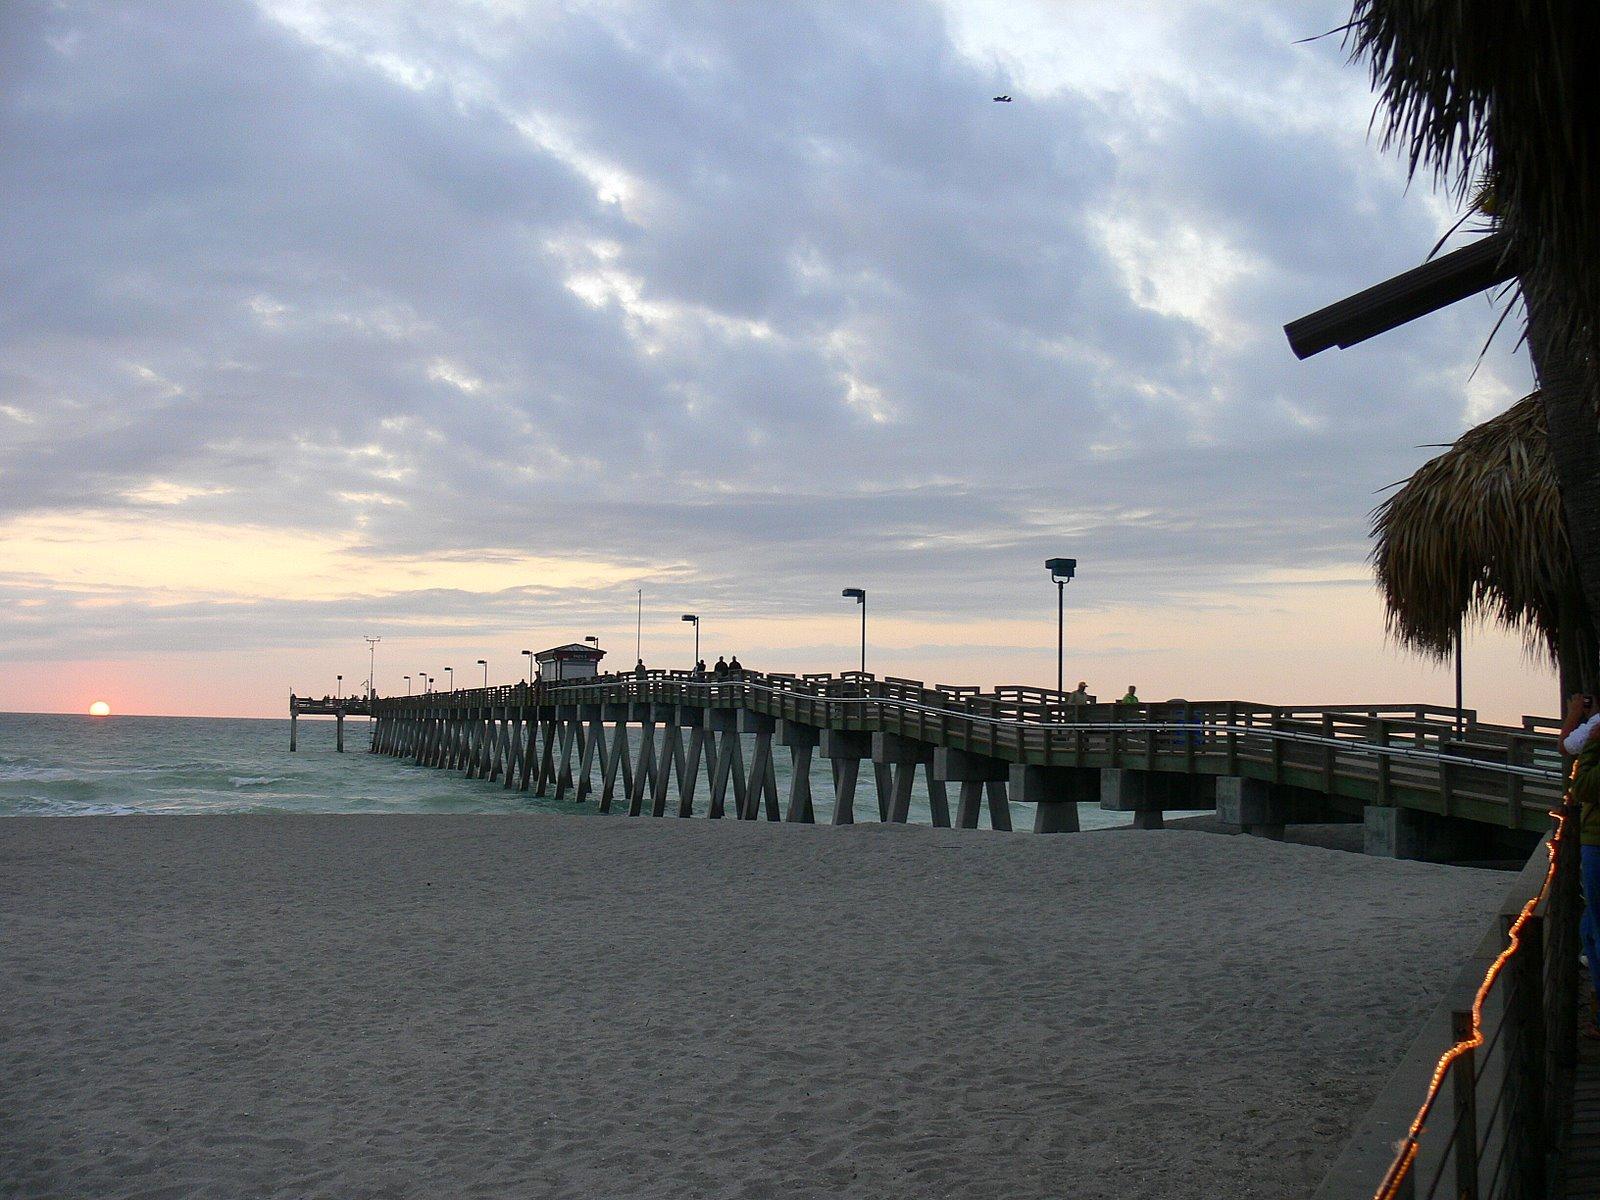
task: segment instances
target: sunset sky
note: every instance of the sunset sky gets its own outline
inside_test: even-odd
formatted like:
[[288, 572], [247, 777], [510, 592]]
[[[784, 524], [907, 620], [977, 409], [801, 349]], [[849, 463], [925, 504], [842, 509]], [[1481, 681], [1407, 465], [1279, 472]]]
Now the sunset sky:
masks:
[[[1370, 134], [1371, 92], [1333, 35], [1349, 3], [511, 3], [8, 3], [0, 7], [0, 709], [280, 716], [290, 689], [318, 694], [367, 676], [366, 635], [378, 635], [378, 690], [404, 691], [403, 674], [515, 680], [520, 652], [593, 635], [630, 667], [639, 587], [648, 665], [690, 666], [689, 610], [703, 614], [702, 653], [784, 671], [853, 667], [857, 615], [842, 586], [870, 592], [870, 669], [943, 683], [1054, 683], [1056, 599], [1042, 560], [1075, 555], [1081, 575], [1068, 589], [1068, 676], [1099, 693], [1308, 703], [1450, 701], [1452, 673], [1392, 646], [1366, 564], [1368, 515], [1386, 487], [1533, 386], [1510, 321], [1479, 364], [1498, 310], [1480, 297], [1356, 348], [1296, 362], [1281, 324], [1419, 262], [1459, 213]], [[1554, 708], [1555, 674], [1504, 633], [1478, 630], [1467, 641], [1467, 702], [1495, 719]]]

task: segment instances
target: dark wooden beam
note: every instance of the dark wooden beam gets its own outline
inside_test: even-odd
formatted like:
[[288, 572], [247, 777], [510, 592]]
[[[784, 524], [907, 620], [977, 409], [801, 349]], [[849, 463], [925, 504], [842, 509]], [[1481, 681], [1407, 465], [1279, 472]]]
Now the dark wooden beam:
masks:
[[1295, 356], [1304, 359], [1336, 345], [1344, 349], [1513, 278], [1518, 273], [1505, 236], [1496, 233], [1287, 324], [1284, 329]]

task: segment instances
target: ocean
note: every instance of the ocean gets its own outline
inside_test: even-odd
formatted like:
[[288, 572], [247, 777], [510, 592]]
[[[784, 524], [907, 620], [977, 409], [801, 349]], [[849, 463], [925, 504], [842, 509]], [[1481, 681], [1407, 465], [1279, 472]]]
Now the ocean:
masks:
[[[346, 721], [346, 753], [336, 753], [333, 721], [300, 720], [300, 751], [290, 753], [288, 720], [0, 713], [0, 815], [66, 815], [274, 813], [438, 813], [597, 812], [594, 800], [579, 804], [504, 790], [500, 785], [367, 752], [370, 725], [359, 718]], [[811, 776], [814, 809], [821, 824], [831, 820], [834, 798], [827, 760], [816, 761]], [[855, 809], [858, 821], [875, 821], [878, 807], [870, 770], [863, 769]], [[1080, 805], [1080, 822], [1085, 829], [1128, 825], [1128, 816]], [[910, 815], [911, 823], [932, 824], [925, 781], [919, 770]], [[790, 773], [787, 751], [775, 746], [775, 770], [781, 798], [787, 801]], [[1011, 813], [1016, 830], [1032, 830], [1033, 806], [1013, 804]], [[695, 808], [703, 816], [708, 802], [703, 777]], [[755, 739], [748, 737], [745, 749], [748, 764]]]

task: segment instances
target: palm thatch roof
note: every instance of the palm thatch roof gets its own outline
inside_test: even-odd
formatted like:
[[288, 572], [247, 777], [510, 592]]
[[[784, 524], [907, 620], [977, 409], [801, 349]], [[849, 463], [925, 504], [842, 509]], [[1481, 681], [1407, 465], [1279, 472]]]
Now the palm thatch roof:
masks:
[[1530, 648], [1543, 650], [1556, 660], [1562, 615], [1570, 616], [1576, 587], [1555, 473], [1547, 443], [1544, 414], [1536, 391], [1493, 419], [1466, 432], [1449, 449], [1428, 462], [1372, 512], [1373, 563], [1387, 610], [1390, 632], [1407, 647], [1441, 660], [1453, 653], [1459, 620], [1491, 620], [1523, 634]]
[[1600, 5], [1593, 0], [1355, 0], [1347, 41], [1355, 57], [1367, 61], [1384, 110], [1387, 139], [1408, 149], [1412, 171], [1427, 164], [1465, 201], [1478, 178], [1492, 180], [1493, 216], [1508, 237], [1528, 303], [1549, 316], [1552, 328], [1583, 358], [1600, 363], [1600, 191], [1600, 83], [1591, 55], [1600, 41]]

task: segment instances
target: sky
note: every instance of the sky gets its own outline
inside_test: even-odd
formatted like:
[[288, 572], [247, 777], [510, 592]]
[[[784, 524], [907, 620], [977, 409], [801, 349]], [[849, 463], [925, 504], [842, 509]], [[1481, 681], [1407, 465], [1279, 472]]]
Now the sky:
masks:
[[[855, 667], [858, 611], [840, 589], [869, 591], [869, 670], [932, 682], [1054, 684], [1056, 598], [1043, 559], [1075, 556], [1080, 574], [1066, 589], [1067, 676], [1097, 693], [1283, 703], [1450, 702], [1453, 674], [1390, 642], [1367, 561], [1369, 510], [1437, 449], [1532, 388], [1527, 363], [1483, 296], [1352, 349], [1295, 361], [1282, 324], [1420, 262], [1458, 216], [1453, 200], [1379, 144], [1366, 77], [1333, 35], [1347, 4], [1022, 2], [784, 3], [167, 1], [149, 4], [10, 1], [0, 23], [0, 709], [277, 716], [287, 700], [367, 678], [371, 635], [380, 693], [421, 680], [512, 682], [530, 650], [599, 635], [609, 663], [690, 666], [697, 611], [705, 657], [736, 653], [748, 667], [811, 672]], [[1466, 637], [1467, 704], [1496, 720], [1554, 707], [1554, 671], [1492, 628]]]

